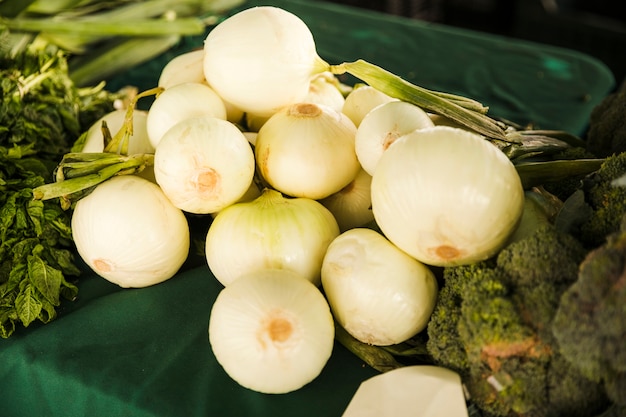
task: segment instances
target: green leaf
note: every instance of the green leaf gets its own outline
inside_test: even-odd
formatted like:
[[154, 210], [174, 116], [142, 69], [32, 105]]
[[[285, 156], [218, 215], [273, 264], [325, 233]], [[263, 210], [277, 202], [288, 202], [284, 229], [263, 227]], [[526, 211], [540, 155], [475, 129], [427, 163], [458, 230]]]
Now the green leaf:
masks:
[[63, 278], [62, 272], [48, 265], [39, 255], [32, 255], [28, 257], [28, 276], [30, 281], [41, 293], [44, 298], [55, 306], [59, 306], [59, 297], [61, 285]]
[[27, 284], [16, 298], [15, 305], [18, 317], [22, 324], [26, 327], [38, 318], [42, 308], [42, 304], [35, 295], [35, 288], [29, 284]]
[[5, 339], [11, 336], [15, 330], [15, 324], [14, 320], [10, 316], [9, 310], [0, 310], [0, 337], [5, 338]]

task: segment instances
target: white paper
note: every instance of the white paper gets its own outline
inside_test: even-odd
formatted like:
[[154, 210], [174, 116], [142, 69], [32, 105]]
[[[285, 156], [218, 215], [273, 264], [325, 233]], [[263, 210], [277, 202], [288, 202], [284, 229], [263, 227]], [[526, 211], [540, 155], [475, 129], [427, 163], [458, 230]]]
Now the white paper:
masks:
[[342, 417], [467, 417], [468, 413], [463, 389], [460, 377], [457, 373], [442, 367], [422, 365], [399, 368], [376, 376], [362, 382], [360, 386], [349, 404]]

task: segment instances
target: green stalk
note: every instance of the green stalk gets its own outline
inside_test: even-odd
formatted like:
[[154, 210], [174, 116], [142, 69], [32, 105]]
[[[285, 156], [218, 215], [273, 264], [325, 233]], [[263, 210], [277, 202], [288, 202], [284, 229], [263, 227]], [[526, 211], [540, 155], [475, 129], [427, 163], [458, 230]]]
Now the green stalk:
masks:
[[[150, 154], [135, 155], [127, 156], [118, 155], [118, 162], [114, 163], [105, 167], [94, 173], [52, 183], [47, 184], [37, 187], [33, 191], [33, 197], [37, 200], [47, 200], [61, 197], [67, 205], [62, 204], [67, 209], [72, 195], [88, 189], [97, 185], [111, 178], [116, 175], [123, 175], [140, 172], [147, 166], [152, 166], [154, 155]], [[107, 158], [108, 154], [102, 154], [103, 158]], [[60, 165], [59, 169], [63, 169]]]
[[330, 65], [330, 71], [338, 75], [348, 73], [360, 79], [369, 85], [390, 96], [416, 105], [427, 111], [447, 117], [469, 128], [490, 138], [507, 141], [504, 130], [496, 121], [485, 115], [487, 109], [474, 100], [449, 94], [433, 92], [417, 86], [382, 68], [362, 60], [357, 61], [335, 65]]
[[344, 329], [337, 323], [335, 323], [335, 339], [348, 350], [360, 359], [364, 361], [367, 365], [380, 372], [385, 372], [404, 366], [398, 362], [391, 353], [380, 347], [366, 344], [361, 342], [354, 338]]
[[122, 71], [127, 70], [165, 52], [178, 43], [181, 38], [178, 34], [167, 36], [130, 38], [117, 39], [97, 48], [92, 49], [88, 53], [75, 57], [70, 63], [70, 77], [79, 86], [91, 85]]
[[205, 27], [204, 23], [198, 18], [180, 18], [172, 20], [160, 19], [120, 20], [115, 21], [85, 20], [75, 19], [71, 21], [44, 19], [17, 18], [15, 19], [0, 19], [0, 25], [5, 26], [11, 30], [31, 32], [54, 32], [60, 34], [71, 34], [72, 36], [91, 35], [124, 36], [148, 36], [178, 34], [183, 35], [196, 35], [204, 33]]
[[598, 169], [604, 161], [604, 159], [576, 159], [574, 160], [560, 160], [536, 162], [524, 162], [516, 164], [515, 167], [522, 181], [523, 187], [526, 189], [536, 186], [542, 185], [548, 182], [554, 182], [563, 180], [572, 177], [590, 174]]

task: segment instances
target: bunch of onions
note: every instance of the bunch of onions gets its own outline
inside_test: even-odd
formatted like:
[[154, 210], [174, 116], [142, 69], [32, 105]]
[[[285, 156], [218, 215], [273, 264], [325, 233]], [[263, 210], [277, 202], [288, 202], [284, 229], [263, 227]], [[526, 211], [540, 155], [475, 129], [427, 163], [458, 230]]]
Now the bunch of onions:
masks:
[[524, 192], [520, 178], [513, 164], [498, 148], [478, 134], [462, 129], [445, 126], [436, 126], [415, 131], [402, 137], [386, 150], [380, 159], [372, 179], [372, 206], [375, 220], [386, 237], [398, 247], [422, 262], [430, 265], [445, 266], [473, 263], [491, 257], [503, 246], [518, 224], [522, 214], [524, 203]]
[[187, 212], [197, 214], [208, 214], [217, 212], [238, 201], [250, 188], [254, 174], [255, 164], [253, 152], [247, 139], [237, 127], [228, 121], [209, 116], [186, 119], [176, 124], [167, 131], [158, 145], [154, 157], [154, 170], [156, 181], [175, 206]]
[[245, 112], [267, 117], [285, 106], [302, 101], [307, 94], [312, 77], [328, 69], [328, 64], [318, 56], [313, 37], [308, 27], [299, 17], [278, 7], [260, 6], [244, 10], [224, 20], [207, 35], [204, 44], [204, 72], [206, 80], [224, 100], [231, 103]]
[[426, 326], [434, 308], [438, 290], [437, 283], [433, 273], [429, 268], [402, 251], [373, 229], [355, 228], [343, 233], [331, 243], [323, 260], [322, 273], [322, 285], [335, 319], [348, 333], [361, 342], [373, 345], [389, 345], [403, 342], [423, 330]]
[[241, 277], [220, 292], [211, 310], [208, 332], [210, 344], [216, 359], [230, 377], [242, 386], [262, 393], [281, 394], [296, 390], [310, 382], [320, 374], [331, 355], [334, 342], [334, 324], [327, 301], [317, 287], [303, 277], [292, 271], [272, 269], [264, 269]]
[[187, 258], [190, 245], [190, 234], [187, 221], [182, 211], [174, 206], [157, 185], [145, 179], [131, 175], [116, 176], [98, 185], [91, 193], [77, 202], [72, 217], [72, 236], [79, 254], [89, 267], [100, 276], [122, 287], [144, 287], [157, 284], [171, 278], [179, 269]]
[[354, 179], [361, 168], [355, 152], [354, 141], [356, 127], [346, 116], [328, 107], [311, 103], [298, 103], [284, 108], [270, 117], [259, 131], [256, 140], [255, 155], [259, 172], [266, 182], [278, 191], [291, 196], [318, 199], [324, 198], [342, 189]]
[[287, 269], [295, 272], [319, 286], [322, 260], [329, 244], [339, 233], [337, 222], [330, 212], [317, 201], [305, 198], [286, 198], [273, 189], [265, 189], [259, 197], [252, 201], [234, 204], [226, 208], [216, 215], [207, 233], [205, 249], [207, 262], [214, 276], [226, 287], [243, 275], [265, 268]]

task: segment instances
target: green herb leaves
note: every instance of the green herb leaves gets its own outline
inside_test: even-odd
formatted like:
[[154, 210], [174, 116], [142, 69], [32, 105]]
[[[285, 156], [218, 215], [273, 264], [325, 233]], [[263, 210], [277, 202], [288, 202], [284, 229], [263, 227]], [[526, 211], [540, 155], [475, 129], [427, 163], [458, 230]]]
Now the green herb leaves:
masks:
[[53, 46], [34, 43], [16, 56], [0, 48], [0, 336], [4, 338], [11, 336], [20, 324], [25, 327], [36, 321], [47, 323], [54, 319], [63, 299], [75, 299], [78, 289], [67, 277], [77, 277], [80, 271], [74, 263], [74, 249], [70, 224], [70, 215], [55, 200], [43, 201], [33, 199], [33, 190], [52, 180], [55, 167], [83, 131], [105, 113], [112, 110], [114, 101], [119, 95], [107, 92], [102, 88], [80, 89], [70, 80], [64, 54]]

